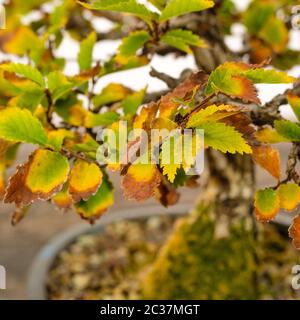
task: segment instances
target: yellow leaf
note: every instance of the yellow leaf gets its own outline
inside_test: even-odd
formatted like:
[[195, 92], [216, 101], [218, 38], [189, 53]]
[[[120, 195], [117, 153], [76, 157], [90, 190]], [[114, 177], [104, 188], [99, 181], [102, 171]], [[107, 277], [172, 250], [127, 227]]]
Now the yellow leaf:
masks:
[[92, 163], [88, 163], [81, 160], [77, 160], [72, 170], [70, 175], [69, 186], [69, 191], [75, 203], [81, 200], [87, 200], [91, 196], [97, 192], [102, 182], [103, 175], [100, 169], [96, 164]]
[[287, 183], [289, 184], [284, 184], [280, 185], [277, 191], [279, 196], [281, 209], [282, 208], [288, 211], [293, 211], [298, 205], [300, 201], [300, 187], [295, 183]]

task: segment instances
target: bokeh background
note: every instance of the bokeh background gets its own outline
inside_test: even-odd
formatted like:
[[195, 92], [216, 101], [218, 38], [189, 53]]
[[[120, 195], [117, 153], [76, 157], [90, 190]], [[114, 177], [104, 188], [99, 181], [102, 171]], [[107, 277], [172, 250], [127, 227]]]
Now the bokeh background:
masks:
[[[81, 221], [80, 217], [72, 211], [64, 213], [57, 210], [49, 203], [41, 202], [34, 205], [26, 218], [17, 227], [12, 227], [10, 222], [12, 207], [8, 205], [0, 204], [0, 264], [7, 269], [7, 290], [0, 290], [0, 299], [27, 299], [26, 287], [27, 276], [34, 257], [38, 252], [52, 237], [69, 228], [86, 223]], [[150, 66], [140, 68], [133, 71], [125, 71], [102, 78], [97, 85], [95, 91], [100, 91], [107, 83], [112, 82], [122, 83], [133, 89], [139, 90], [147, 84], [149, 92], [165, 88], [165, 84], [159, 80], [150, 77], [149, 72], [151, 67], [175, 77], [179, 76], [182, 71], [187, 68], [195, 69], [195, 64], [192, 57], [179, 58], [169, 55], [164, 57], [155, 57]], [[72, 75], [78, 72], [76, 61], [79, 45], [67, 35], [57, 52], [59, 56], [67, 58], [66, 73]], [[116, 188], [116, 202], [114, 206], [107, 214], [117, 214], [115, 211], [138, 206], [142, 213], [143, 207], [156, 203], [152, 200], [142, 204], [125, 201], [121, 193], [119, 178], [113, 175]], [[119, 45], [119, 41], [105, 41], [98, 43], [94, 53], [94, 58], [105, 60], [114, 53]], [[259, 85], [261, 102], [269, 101], [273, 96], [286, 90], [289, 85]], [[245, 31], [241, 25], [235, 24], [232, 30], [234, 34], [226, 39], [228, 45], [238, 51], [242, 46], [242, 38]], [[183, 189], [180, 202], [192, 205], [197, 197], [197, 189]], [[258, 186], [275, 183], [273, 179], [259, 168], [257, 172]], [[97, 31], [103, 31], [112, 27], [111, 23], [103, 18], [95, 18], [93, 22]], [[290, 45], [291, 49], [300, 50], [300, 30], [292, 30]], [[26, 161], [28, 155], [32, 150], [32, 146], [23, 146], [18, 153], [18, 164]], [[293, 113], [288, 106], [282, 106], [281, 111], [285, 117], [291, 120], [295, 120]], [[282, 164], [285, 165], [288, 151], [288, 146], [279, 145], [284, 160]], [[235, 1], [240, 9], [247, 7], [249, 0]], [[300, 65], [290, 70], [290, 75], [300, 76]], [[34, 14], [23, 18], [25, 23], [34, 19]], [[6, 55], [0, 52], [0, 61], [7, 59]], [[52, 7], [46, 5], [45, 10], [51, 11]], [[21, 61], [14, 57], [14, 61]]]

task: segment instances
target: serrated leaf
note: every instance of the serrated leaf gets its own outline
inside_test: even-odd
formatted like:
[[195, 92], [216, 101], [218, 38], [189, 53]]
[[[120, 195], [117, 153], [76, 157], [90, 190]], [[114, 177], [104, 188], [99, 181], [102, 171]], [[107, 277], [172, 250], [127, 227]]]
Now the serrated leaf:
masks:
[[93, 57], [93, 51], [97, 38], [96, 33], [92, 32], [88, 37], [81, 42], [80, 46], [80, 50], [78, 56], [78, 62], [80, 69], [80, 71], [88, 70], [92, 67]]
[[10, 179], [5, 196], [5, 202], [10, 203], [14, 202], [18, 205], [27, 205], [38, 199], [47, 200], [61, 189], [63, 185], [66, 181], [69, 173], [69, 164], [67, 159], [59, 153], [41, 149], [37, 149], [29, 158], [28, 162], [18, 167], [16, 172]]
[[144, 46], [144, 44], [148, 42], [151, 38], [150, 34], [146, 31], [140, 30], [142, 31], [136, 31], [132, 33], [127, 37], [123, 38], [122, 42], [119, 48], [118, 49], [118, 53], [116, 57], [116, 61], [120, 63], [125, 64], [128, 62], [128, 58], [129, 58], [136, 55], [137, 51]]
[[86, 200], [96, 193], [102, 182], [103, 175], [100, 169], [96, 164], [92, 163], [88, 163], [81, 160], [77, 160], [74, 166], [71, 171], [69, 183], [69, 192], [73, 198], [74, 202], [78, 202], [81, 200]]
[[42, 146], [47, 145], [47, 135], [42, 125], [38, 119], [31, 114], [28, 110], [13, 107], [11, 108], [6, 108], [0, 111], [0, 137], [4, 139], [9, 141], [20, 142], [25, 142], [34, 144], [38, 144]]
[[201, 39], [198, 35], [194, 34], [189, 30], [178, 29], [174, 29], [169, 31], [162, 36], [161, 39], [162, 42], [183, 51], [187, 53], [192, 53], [190, 46], [203, 47], [201, 48], [206, 47], [205, 41]]
[[177, 172], [180, 168], [183, 162], [183, 140], [182, 136], [179, 130], [175, 133], [166, 138], [161, 147], [160, 162], [160, 166], [163, 170], [163, 175], [166, 175], [169, 181], [172, 183], [174, 182]]
[[96, 219], [100, 218], [103, 214], [114, 202], [114, 190], [112, 184], [105, 178], [102, 183], [96, 194], [92, 196], [86, 201], [83, 200], [75, 205], [76, 210], [80, 216], [84, 219], [89, 221], [90, 223], [94, 223]]
[[280, 207], [288, 211], [293, 211], [297, 207], [300, 202], [300, 187], [295, 183], [288, 183], [286, 184], [281, 184], [277, 190], [280, 201]]
[[218, 106], [216, 105], [212, 105], [205, 108], [204, 108], [195, 113], [194, 113], [190, 116], [186, 126], [188, 127], [186, 128], [191, 128], [196, 127], [204, 123], [209, 121], [212, 122], [218, 121], [236, 114], [240, 113], [242, 111], [238, 108], [233, 106], [227, 105], [222, 105]]
[[187, 1], [177, 0], [170, 0], [162, 11], [160, 18], [159, 17], [160, 22], [162, 22], [170, 19], [171, 18], [186, 14], [188, 13], [202, 11], [213, 7], [214, 5], [214, 1], [210, 0], [191, 0]]
[[196, 128], [204, 130], [204, 136], [205, 144], [211, 147], [224, 153], [228, 152], [231, 153], [242, 153], [251, 154], [252, 150], [243, 137], [242, 134], [235, 130], [235, 128], [222, 123], [214, 122], [209, 123], [204, 123]]
[[295, 217], [291, 226], [289, 229], [289, 235], [293, 240], [293, 245], [294, 245], [296, 249], [300, 249], [300, 215], [299, 215]]
[[277, 132], [282, 136], [292, 142], [295, 142], [300, 141], [300, 126], [297, 124], [287, 120], [277, 120], [274, 122], [274, 126]]
[[269, 172], [272, 176], [278, 180], [280, 179], [281, 172], [280, 158], [280, 154], [278, 150], [269, 145], [262, 145], [260, 146], [253, 146], [252, 148], [253, 152], [252, 155], [253, 160], [257, 163], [263, 168]]
[[215, 70], [211, 74], [209, 78], [207, 86], [205, 90], [206, 95], [209, 95], [220, 92], [235, 98], [239, 98], [243, 100], [260, 104], [260, 101], [257, 95], [257, 91], [251, 81], [244, 76], [241, 76], [241, 73], [247, 70], [249, 70], [249, 66], [243, 63], [230, 62], [226, 62]]
[[27, 65], [16, 63], [6, 63], [1, 65], [0, 64], [0, 69], [20, 75], [36, 83], [42, 87], [45, 87], [45, 82], [43, 77], [39, 70], [29, 65]]
[[153, 196], [156, 188], [159, 186], [161, 180], [161, 176], [157, 168], [154, 164], [131, 164], [128, 170], [122, 181], [123, 194], [126, 199], [140, 201], [144, 201]]
[[300, 120], [300, 97], [293, 93], [289, 93], [288, 96], [288, 102], [290, 105], [296, 116], [299, 122]]
[[276, 191], [270, 188], [267, 189], [256, 191], [255, 197], [255, 201], [254, 205], [255, 207], [255, 212], [257, 219], [263, 222], [267, 222], [275, 218], [280, 209], [280, 204], [279, 197]]
[[240, 74], [246, 77], [254, 83], [266, 83], [271, 84], [288, 83], [292, 83], [297, 79], [289, 75], [285, 72], [282, 72], [271, 69], [252, 69], [243, 72]]
[[88, 9], [113, 11], [132, 14], [144, 20], [149, 23], [150, 23], [152, 19], [156, 20], [158, 16], [157, 14], [149, 10], [143, 5], [139, 3], [135, 0], [90, 0], [89, 3], [78, 1], [81, 5]]

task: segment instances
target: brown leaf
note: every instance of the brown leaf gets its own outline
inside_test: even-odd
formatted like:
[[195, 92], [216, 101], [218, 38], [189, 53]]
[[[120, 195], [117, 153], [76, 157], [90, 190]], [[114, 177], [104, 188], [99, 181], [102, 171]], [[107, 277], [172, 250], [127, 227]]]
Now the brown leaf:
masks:
[[155, 189], [155, 196], [158, 201], [164, 206], [166, 207], [174, 205], [177, 203], [180, 197], [179, 193], [176, 191], [168, 181], [163, 181], [165, 182], [161, 182], [159, 186]]
[[126, 199], [140, 201], [144, 201], [153, 196], [155, 192], [155, 190], [159, 185], [161, 181], [161, 175], [157, 168], [154, 164], [132, 164], [128, 169], [126, 174], [123, 178], [122, 183], [123, 192]]
[[176, 98], [179, 99], [183, 99], [189, 92], [193, 91], [195, 87], [199, 86], [199, 90], [205, 86], [207, 82], [208, 78], [207, 74], [203, 72], [199, 72], [190, 76], [190, 77], [180, 84], [171, 92], [160, 99], [159, 106], [160, 117], [164, 118], [168, 118], [172, 115], [173, 111], [179, 107], [180, 103], [173, 100]]
[[299, 250], [300, 248], [300, 215], [298, 215], [298, 216], [294, 218], [293, 222], [289, 229], [289, 235], [293, 240], [293, 244], [295, 247], [295, 248]]
[[27, 163], [18, 166], [16, 172], [9, 180], [9, 184], [6, 190], [4, 201], [7, 203], [14, 203], [18, 206], [26, 206], [39, 199], [44, 200], [48, 200], [51, 196], [60, 191], [68, 176], [69, 170], [69, 164], [66, 158], [58, 153], [42, 149], [38, 149], [32, 154], [30, 156]]
[[269, 145], [261, 145], [259, 146], [252, 146], [253, 151], [252, 156], [253, 160], [266, 170], [275, 178], [279, 180], [281, 172], [280, 171], [281, 167], [280, 162], [280, 154], [278, 150]]

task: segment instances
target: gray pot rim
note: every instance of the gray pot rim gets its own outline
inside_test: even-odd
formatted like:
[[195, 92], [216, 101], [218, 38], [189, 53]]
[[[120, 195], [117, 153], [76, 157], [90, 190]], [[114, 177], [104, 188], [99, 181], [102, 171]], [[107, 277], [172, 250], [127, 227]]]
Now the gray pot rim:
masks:
[[[189, 204], [180, 204], [169, 208], [165, 208], [159, 205], [149, 205], [138, 207], [115, 210], [112, 210], [105, 215], [96, 225], [92, 226], [85, 224], [81, 224], [62, 232], [55, 236], [44, 246], [43, 246], [34, 259], [32, 264], [29, 270], [27, 284], [27, 291], [28, 299], [33, 300], [46, 300], [47, 298], [46, 283], [47, 275], [53, 263], [59, 252], [76, 240], [80, 235], [87, 234], [101, 234], [104, 230], [106, 225], [115, 222], [123, 220], [128, 220], [145, 219], [151, 216], [168, 214], [171, 215], [183, 215], [189, 212], [194, 207], [192, 202]], [[282, 226], [287, 227], [291, 224], [291, 217], [281, 214], [276, 217], [275, 223]]]
[[106, 225], [115, 222], [123, 220], [133, 220], [140, 219], [142, 220], [151, 216], [168, 214], [181, 215], [185, 214], [194, 207], [191, 202], [190, 204], [181, 204], [169, 208], [165, 208], [159, 205], [148, 205], [137, 207], [116, 210], [112, 210], [107, 213], [93, 227], [84, 223], [57, 234], [56, 236], [52, 237], [46, 245], [42, 247], [34, 259], [28, 272], [27, 285], [27, 295], [29, 300], [46, 300], [47, 298], [46, 283], [45, 282], [49, 271], [53, 263], [59, 252], [72, 243], [75, 239], [84, 234], [101, 234], [104, 230]]

